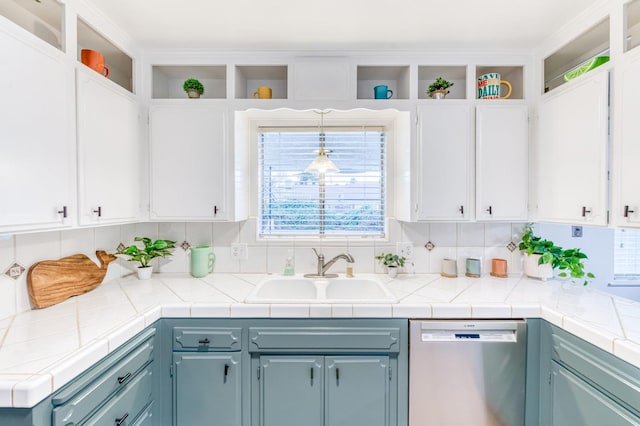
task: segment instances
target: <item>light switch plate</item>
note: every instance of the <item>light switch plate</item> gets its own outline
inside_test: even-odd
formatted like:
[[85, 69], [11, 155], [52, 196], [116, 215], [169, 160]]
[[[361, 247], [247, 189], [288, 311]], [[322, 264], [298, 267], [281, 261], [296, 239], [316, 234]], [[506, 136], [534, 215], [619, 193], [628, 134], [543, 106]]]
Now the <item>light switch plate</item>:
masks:
[[247, 244], [241, 243], [237, 243], [235, 244], [231, 244], [231, 259], [234, 260], [247, 260], [248, 258], [248, 249]]

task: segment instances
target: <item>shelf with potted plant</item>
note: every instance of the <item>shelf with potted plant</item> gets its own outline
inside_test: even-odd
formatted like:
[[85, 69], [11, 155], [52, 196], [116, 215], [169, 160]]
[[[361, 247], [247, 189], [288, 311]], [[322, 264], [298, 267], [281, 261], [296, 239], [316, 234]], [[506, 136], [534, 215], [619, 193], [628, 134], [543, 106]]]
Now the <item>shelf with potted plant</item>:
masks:
[[596, 277], [593, 273], [585, 271], [584, 261], [588, 256], [578, 248], [564, 249], [551, 241], [535, 235], [532, 224], [527, 224], [518, 247], [523, 252], [524, 258], [524, 274], [530, 277], [545, 280], [552, 278], [554, 274], [553, 270], [557, 270], [556, 276], [562, 279], [569, 279], [587, 285], [590, 281]]
[[[467, 65], [455, 65], [451, 66], [445, 65], [442, 66], [438, 65], [429, 66], [423, 65], [418, 65], [418, 99], [435, 99], [431, 94], [432, 90], [440, 89], [441, 88], [449, 92], [446, 96], [446, 99], [467, 99], [466, 91], [467, 81]], [[430, 90], [430, 86], [434, 85], [437, 81], [441, 81], [436, 85], [440, 86], [442, 82], [447, 82], [446, 87], [436, 87]]]
[[[185, 89], [192, 88], [198, 89], [201, 85], [200, 97], [207, 99], [227, 99], [227, 65], [152, 65], [152, 78], [153, 82], [152, 93], [152, 99], [184, 99], [188, 97]], [[199, 87], [194, 81], [197, 81], [200, 85]]]

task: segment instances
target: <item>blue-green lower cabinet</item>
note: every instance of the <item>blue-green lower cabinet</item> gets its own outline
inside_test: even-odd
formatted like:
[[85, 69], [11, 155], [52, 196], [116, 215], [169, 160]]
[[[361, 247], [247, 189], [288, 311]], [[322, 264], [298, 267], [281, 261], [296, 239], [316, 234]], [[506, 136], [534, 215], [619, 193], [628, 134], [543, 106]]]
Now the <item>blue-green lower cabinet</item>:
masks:
[[[539, 419], [536, 425], [565, 426], [640, 426], [640, 369], [591, 344], [580, 338], [545, 321], [541, 321], [539, 342], [540, 354], [540, 378]], [[532, 357], [528, 362], [534, 362]]]
[[391, 375], [388, 356], [339, 356], [287, 355], [280, 356], [266, 355], [260, 357], [259, 388], [259, 425], [267, 426], [390, 426], [390, 394], [389, 390]]
[[241, 384], [240, 353], [191, 352], [183, 353], [174, 352], [173, 359], [174, 407], [174, 425], [183, 426], [202, 426], [209, 425], [232, 426], [241, 426]]
[[551, 421], [551, 426], [623, 426], [640, 425], [640, 418], [636, 417], [628, 411], [588, 383], [557, 363], [553, 362], [551, 377], [551, 394], [552, 398]]
[[292, 356], [260, 356], [259, 396], [260, 400], [260, 425], [267, 426], [292, 426], [296, 425], [315, 426], [324, 426], [324, 406], [323, 401], [324, 379], [324, 356]]

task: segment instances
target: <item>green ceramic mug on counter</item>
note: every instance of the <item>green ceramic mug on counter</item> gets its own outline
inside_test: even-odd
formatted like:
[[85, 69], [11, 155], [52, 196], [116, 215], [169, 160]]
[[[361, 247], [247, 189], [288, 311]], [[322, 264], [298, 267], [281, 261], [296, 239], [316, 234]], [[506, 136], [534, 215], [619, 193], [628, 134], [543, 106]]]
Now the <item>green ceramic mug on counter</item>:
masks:
[[198, 278], [204, 277], [213, 272], [215, 261], [215, 256], [212, 247], [207, 245], [191, 246], [190, 248], [191, 256], [191, 276]]

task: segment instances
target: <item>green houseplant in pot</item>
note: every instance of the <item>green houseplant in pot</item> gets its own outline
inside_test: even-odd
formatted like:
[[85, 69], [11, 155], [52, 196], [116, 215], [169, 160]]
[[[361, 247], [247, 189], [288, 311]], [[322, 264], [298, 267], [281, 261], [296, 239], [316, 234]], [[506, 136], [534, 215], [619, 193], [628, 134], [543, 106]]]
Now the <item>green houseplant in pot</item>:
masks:
[[428, 86], [427, 92], [430, 97], [437, 99], [443, 99], [449, 92], [448, 88], [455, 84], [446, 80], [439, 76], [432, 84]]
[[199, 98], [204, 92], [204, 87], [202, 83], [198, 80], [193, 78], [188, 78], [190, 79], [185, 80], [183, 85], [183, 89], [187, 94], [189, 98]]
[[134, 244], [124, 248], [116, 252], [116, 255], [122, 255], [127, 256], [129, 261], [134, 262], [139, 262], [140, 264], [137, 269], [138, 277], [140, 279], [147, 279], [151, 276], [153, 267], [148, 263], [153, 259], [157, 257], [165, 257], [173, 255], [170, 250], [171, 249], [175, 248], [175, 242], [173, 241], [161, 239], [154, 241], [146, 237], [135, 237], [134, 241], [143, 243], [143, 247], [141, 249], [138, 245]]
[[594, 274], [590, 272], [586, 272], [584, 268], [584, 261], [588, 256], [578, 248], [564, 249], [553, 242], [538, 236], [534, 235], [532, 224], [527, 224], [518, 247], [524, 253], [524, 272], [527, 276], [544, 280], [553, 277], [553, 270], [558, 269], [557, 276], [561, 278], [570, 278], [576, 280], [584, 280], [582, 285], [587, 285], [590, 279], [596, 278]]
[[396, 277], [398, 272], [398, 267], [404, 267], [407, 258], [391, 253], [382, 253], [374, 257], [382, 264], [387, 268], [388, 275], [392, 278]]

